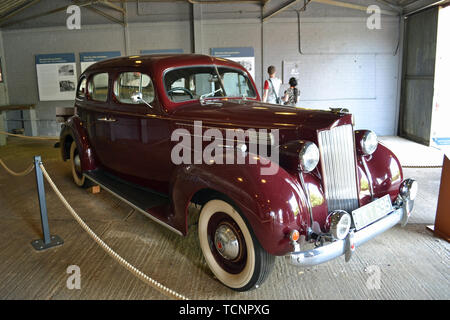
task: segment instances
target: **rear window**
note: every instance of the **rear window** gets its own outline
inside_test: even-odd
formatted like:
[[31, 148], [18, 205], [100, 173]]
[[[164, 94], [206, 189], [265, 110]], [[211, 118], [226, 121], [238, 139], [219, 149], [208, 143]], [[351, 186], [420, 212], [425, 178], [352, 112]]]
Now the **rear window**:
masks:
[[82, 98], [84, 98], [86, 93], [86, 82], [87, 84], [86, 78], [84, 78], [80, 81], [79, 86], [77, 92], [77, 97]]
[[92, 77], [89, 83], [89, 91], [91, 99], [93, 100], [105, 102], [107, 101], [108, 91], [108, 73], [99, 73], [101, 74], [97, 74]]

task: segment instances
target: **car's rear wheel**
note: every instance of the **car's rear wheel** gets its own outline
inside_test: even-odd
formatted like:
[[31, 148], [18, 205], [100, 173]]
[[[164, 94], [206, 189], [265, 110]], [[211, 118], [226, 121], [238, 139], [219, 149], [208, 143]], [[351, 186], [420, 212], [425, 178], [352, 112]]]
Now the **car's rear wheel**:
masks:
[[201, 248], [208, 265], [215, 276], [225, 285], [237, 291], [245, 291], [253, 289], [262, 284], [267, 278], [274, 266], [275, 256], [269, 254], [262, 248], [245, 219], [231, 204], [223, 200], [215, 199], [206, 203], [201, 210], [199, 219], [198, 228], [199, 239]]
[[91, 184], [89, 180], [85, 178], [85, 177], [82, 172], [81, 166], [81, 162], [78, 150], [75, 141], [73, 141], [70, 148], [70, 160], [72, 175], [74, 181], [77, 186], [82, 187], [89, 187]]

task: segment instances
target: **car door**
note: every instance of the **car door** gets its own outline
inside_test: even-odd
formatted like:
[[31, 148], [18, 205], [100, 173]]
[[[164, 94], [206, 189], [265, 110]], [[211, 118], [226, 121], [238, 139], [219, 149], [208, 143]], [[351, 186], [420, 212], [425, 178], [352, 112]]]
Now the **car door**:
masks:
[[96, 158], [100, 162], [100, 166], [108, 168], [109, 164], [109, 159], [113, 156], [110, 151], [109, 144], [111, 131], [110, 128], [110, 123], [115, 121], [110, 115], [110, 82], [108, 72], [99, 72], [89, 76], [88, 81], [85, 107], [87, 112], [85, 118], [83, 115], [83, 121], [86, 121], [89, 138], [93, 148]]
[[[132, 70], [115, 72], [113, 79], [113, 88], [110, 115], [115, 121], [110, 123], [110, 139], [108, 143], [110, 151], [115, 155], [108, 160], [110, 168], [123, 177], [132, 182], [166, 193], [168, 188], [168, 178], [171, 165], [170, 158], [170, 142], [169, 121], [161, 114], [152, 79], [150, 75]], [[132, 94], [142, 93], [142, 102], [133, 101]]]

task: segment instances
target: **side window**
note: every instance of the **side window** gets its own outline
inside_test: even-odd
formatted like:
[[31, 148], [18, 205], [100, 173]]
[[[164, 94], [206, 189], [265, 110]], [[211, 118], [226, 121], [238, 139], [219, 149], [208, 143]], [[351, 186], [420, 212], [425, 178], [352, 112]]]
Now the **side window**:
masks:
[[82, 98], [84, 98], [86, 93], [86, 82], [87, 82], [86, 78], [84, 78], [80, 81], [77, 92], [77, 97]]
[[227, 96], [240, 97], [244, 96], [249, 97], [255, 97], [255, 94], [251, 85], [247, 77], [243, 76], [243, 75], [236, 72], [227, 72], [222, 75], [223, 82]]
[[131, 98], [133, 94], [141, 92], [143, 100], [149, 103], [153, 102], [155, 95], [153, 84], [150, 77], [148, 75], [137, 72], [125, 72], [120, 74], [114, 85], [114, 93], [118, 100], [123, 103], [132, 104], [138, 104], [138, 102], [133, 102], [132, 98]]
[[91, 97], [93, 100], [100, 101], [104, 102], [107, 101], [108, 91], [108, 73], [101, 73], [93, 76], [89, 83], [88, 89]]

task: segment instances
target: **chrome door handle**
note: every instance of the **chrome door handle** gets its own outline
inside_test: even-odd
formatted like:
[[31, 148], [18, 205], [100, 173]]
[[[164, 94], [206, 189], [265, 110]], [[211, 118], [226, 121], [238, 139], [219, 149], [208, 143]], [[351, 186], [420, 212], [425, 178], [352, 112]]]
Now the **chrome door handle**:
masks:
[[117, 120], [113, 118], [103, 117], [101, 117], [97, 119], [98, 121], [109, 122], [116, 122]]

